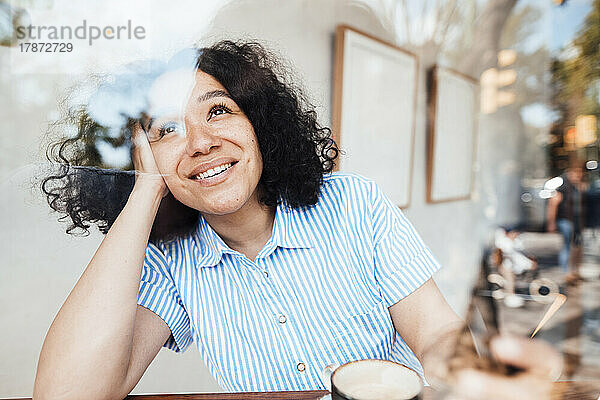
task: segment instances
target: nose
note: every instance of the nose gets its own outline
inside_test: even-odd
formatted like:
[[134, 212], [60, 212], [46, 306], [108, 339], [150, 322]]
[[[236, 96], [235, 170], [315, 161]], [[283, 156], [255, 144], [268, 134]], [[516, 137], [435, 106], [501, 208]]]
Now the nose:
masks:
[[188, 123], [186, 126], [186, 153], [191, 157], [203, 154], [208, 154], [212, 150], [221, 146], [221, 138], [209, 127], [201, 125], [203, 124]]

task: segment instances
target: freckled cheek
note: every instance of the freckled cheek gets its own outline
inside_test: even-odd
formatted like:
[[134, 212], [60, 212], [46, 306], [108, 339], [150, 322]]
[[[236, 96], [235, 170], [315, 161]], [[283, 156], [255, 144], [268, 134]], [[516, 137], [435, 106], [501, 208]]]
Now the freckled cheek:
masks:
[[234, 121], [227, 126], [224, 130], [234, 134], [238, 139], [243, 138], [242, 141], [249, 142], [256, 139], [256, 137], [253, 126], [248, 119], [244, 117], [245, 118], [239, 118]]
[[175, 175], [177, 171], [176, 170], [176, 165], [172, 160], [161, 158], [155, 157], [156, 162], [159, 170], [165, 177], [173, 175]]
[[182, 177], [179, 176], [177, 169], [178, 164], [177, 159], [174, 154], [166, 153], [161, 153], [157, 152], [155, 155], [155, 159], [158, 169], [162, 175], [169, 189], [173, 191], [175, 188], [183, 186]]
[[262, 174], [263, 168], [263, 163], [261, 154], [258, 151], [256, 158], [257, 156], [257, 161], [256, 176], [257, 174], [259, 179]]
[[186, 180], [175, 173], [164, 174], [163, 177], [167, 186], [171, 192], [175, 195], [183, 191], [186, 183]]
[[252, 125], [246, 125], [244, 131], [245, 136], [244, 140], [251, 152], [254, 153], [254, 157], [257, 161], [258, 167], [262, 172], [262, 156], [256, 135]]
[[263, 161], [262, 154], [258, 145], [258, 144], [254, 138], [252, 142], [253, 146], [253, 150], [255, 154], [255, 158], [257, 161], [257, 165], [259, 172], [259, 174], [261, 174], [263, 169]]

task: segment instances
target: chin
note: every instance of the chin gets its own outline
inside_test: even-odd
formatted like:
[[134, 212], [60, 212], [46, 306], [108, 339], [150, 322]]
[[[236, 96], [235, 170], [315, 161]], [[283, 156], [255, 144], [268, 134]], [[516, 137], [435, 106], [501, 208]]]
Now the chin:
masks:
[[254, 191], [246, 185], [241, 185], [236, 182], [232, 182], [228, 185], [221, 184], [211, 188], [205, 188], [201, 189], [193, 185], [170, 185], [171, 192], [176, 199], [187, 206], [196, 210], [202, 214], [223, 216], [237, 212], [253, 198]]
[[229, 207], [225, 206], [221, 207], [221, 206], [214, 207], [216, 206], [212, 206], [208, 207], [203, 207], [197, 210], [202, 214], [205, 215], [211, 215], [222, 216], [232, 214], [238, 211], [241, 207], [233, 207], [229, 206]]
[[[238, 200], [234, 197], [225, 199], [215, 199], [213, 200], [204, 198], [201, 202], [192, 200], [186, 205], [197, 210], [202, 214], [215, 215], [226, 215], [234, 213], [241, 209], [248, 199], [244, 201]], [[236, 197], [241, 198], [241, 195]]]

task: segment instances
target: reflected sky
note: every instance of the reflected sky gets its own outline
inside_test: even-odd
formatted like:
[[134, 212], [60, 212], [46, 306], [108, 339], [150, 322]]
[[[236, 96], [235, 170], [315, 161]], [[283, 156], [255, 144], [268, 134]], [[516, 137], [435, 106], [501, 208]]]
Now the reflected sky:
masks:
[[140, 59], [154, 58], [166, 60], [177, 51], [192, 44], [205, 33], [217, 11], [229, 3], [229, 0], [204, 0], [200, 2], [192, 0], [179, 0], [176, 7], [165, 7], [165, 3], [159, 0], [135, 0], [124, 2], [113, 0], [93, 0], [82, 2], [74, 2], [66, 0], [38, 1], [12, 0], [13, 5], [26, 8], [31, 18], [31, 24], [39, 26], [68, 26], [75, 27], [81, 25], [83, 20], [90, 24], [102, 27], [126, 25], [129, 19], [134, 26], [143, 26], [146, 37], [142, 40], [114, 40], [98, 39], [90, 46], [85, 39], [72, 39], [74, 49], [71, 53], [58, 55], [53, 53], [22, 53], [19, 48], [12, 48], [10, 52], [10, 73], [56, 73], [79, 74], [110, 72], [117, 66]]

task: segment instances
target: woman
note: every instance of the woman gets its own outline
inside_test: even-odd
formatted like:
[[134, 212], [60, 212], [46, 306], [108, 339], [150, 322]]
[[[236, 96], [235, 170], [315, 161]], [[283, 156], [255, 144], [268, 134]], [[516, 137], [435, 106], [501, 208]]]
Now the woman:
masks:
[[[144, 106], [116, 114], [124, 118], [123, 140], [132, 137], [135, 183], [116, 190], [116, 175], [89, 175], [82, 178], [82, 169], [64, 171], [47, 179], [44, 188], [54, 209], [68, 213], [73, 223], [70, 229], [89, 227], [90, 222], [96, 222], [107, 235], [50, 327], [41, 353], [34, 393], [35, 398], [121, 398], [131, 391], [162, 346], [181, 352], [194, 340], [212, 373], [227, 391], [301, 390], [323, 388], [320, 373], [325, 365], [363, 358], [385, 358], [403, 363], [420, 372], [424, 355], [447, 350], [442, 339], [462, 324], [441, 295], [431, 277], [439, 265], [404, 216], [371, 181], [353, 175], [330, 174], [338, 152], [329, 130], [318, 125], [315, 112], [300, 93], [274, 72], [284, 69], [259, 45], [224, 41], [193, 52], [194, 69], [183, 68], [180, 56], [148, 85]], [[549, 387], [549, 376], [556, 363], [530, 364], [535, 356], [556, 357], [541, 344], [501, 339], [495, 343], [501, 359], [526, 369], [514, 378], [487, 376], [470, 370], [459, 376], [459, 390], [478, 397], [491, 392], [495, 398], [514, 398], [515, 391], [520, 391], [520, 398], [543, 398]], [[100, 158], [90, 148], [107, 128], [84, 115], [79, 136], [57, 146], [59, 158], [89, 165]]]

